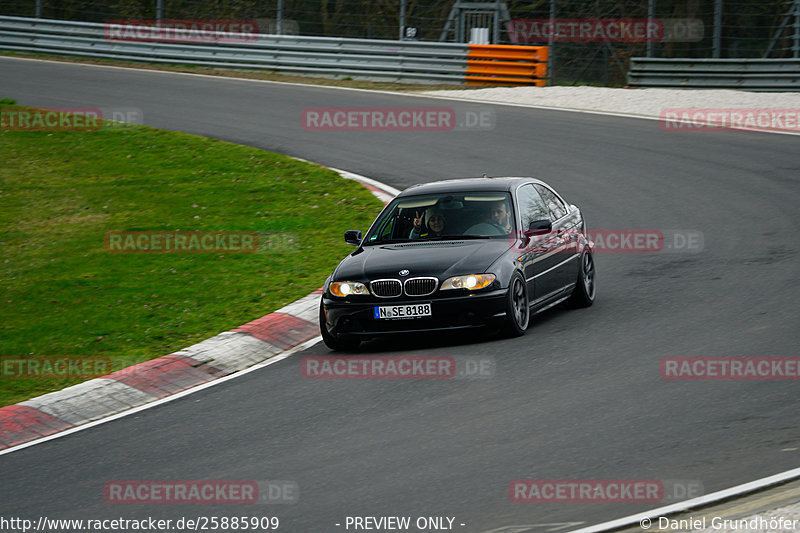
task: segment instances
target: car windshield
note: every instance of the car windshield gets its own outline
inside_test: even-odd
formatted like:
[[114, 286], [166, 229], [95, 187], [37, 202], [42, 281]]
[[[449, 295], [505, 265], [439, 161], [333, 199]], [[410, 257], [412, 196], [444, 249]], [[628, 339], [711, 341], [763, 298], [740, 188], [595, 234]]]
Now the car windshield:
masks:
[[461, 192], [412, 196], [395, 199], [376, 221], [364, 241], [365, 245], [392, 242], [402, 242], [424, 240], [506, 238], [512, 231], [515, 225], [510, 195], [505, 192]]

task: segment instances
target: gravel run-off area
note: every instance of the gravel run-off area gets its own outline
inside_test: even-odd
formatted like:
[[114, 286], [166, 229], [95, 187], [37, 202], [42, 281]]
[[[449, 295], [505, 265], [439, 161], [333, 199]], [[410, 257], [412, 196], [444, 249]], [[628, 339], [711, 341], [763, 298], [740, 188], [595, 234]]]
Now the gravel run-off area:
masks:
[[[519, 105], [628, 115], [659, 118], [676, 117], [685, 122], [700, 124], [724, 126], [729, 125], [743, 129], [773, 130], [800, 133], [800, 92], [785, 92], [779, 93], [727, 90], [643, 89], [603, 88], [593, 87], [508, 87], [462, 90], [426, 91], [420, 94], [473, 101], [515, 104]], [[665, 115], [669, 111], [675, 115]]]

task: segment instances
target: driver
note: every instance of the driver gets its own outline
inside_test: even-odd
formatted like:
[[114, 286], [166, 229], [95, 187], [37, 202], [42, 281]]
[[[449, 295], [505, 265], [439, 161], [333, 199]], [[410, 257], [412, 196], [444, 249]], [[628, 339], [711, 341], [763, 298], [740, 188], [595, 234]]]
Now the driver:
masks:
[[499, 201], [492, 203], [490, 210], [490, 218], [488, 223], [500, 229], [505, 233], [509, 233], [512, 229], [510, 221], [510, 213], [508, 209], [507, 202], [503, 200], [499, 200]]
[[416, 216], [413, 220], [413, 227], [409, 236], [411, 239], [435, 237], [439, 237], [443, 234], [446, 224], [446, 220], [442, 211], [432, 206], [423, 212], [416, 212]]

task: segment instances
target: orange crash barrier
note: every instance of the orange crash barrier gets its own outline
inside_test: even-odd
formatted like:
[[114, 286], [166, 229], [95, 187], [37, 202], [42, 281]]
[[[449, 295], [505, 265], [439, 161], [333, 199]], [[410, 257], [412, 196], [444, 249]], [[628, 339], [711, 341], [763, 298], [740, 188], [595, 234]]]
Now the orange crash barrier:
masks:
[[468, 53], [466, 79], [468, 85], [526, 85], [545, 86], [546, 82], [548, 51], [548, 47], [544, 46], [486, 45], [476, 45], [470, 44]]

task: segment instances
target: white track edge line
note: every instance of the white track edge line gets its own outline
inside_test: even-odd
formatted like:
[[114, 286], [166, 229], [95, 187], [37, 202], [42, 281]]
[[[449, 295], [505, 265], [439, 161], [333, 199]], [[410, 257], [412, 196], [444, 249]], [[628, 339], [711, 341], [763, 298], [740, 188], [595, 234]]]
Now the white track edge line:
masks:
[[[307, 87], [313, 87], [321, 89], [331, 89], [413, 97], [448, 100], [489, 105], [499, 105], [556, 111], [649, 120], [661, 120], [659, 117], [618, 112], [524, 104], [509, 102], [488, 101], [470, 98], [459, 98], [451, 96], [423, 94], [407, 92], [322, 85], [318, 85], [311, 83], [305, 83], [243, 78], [161, 70], [147, 68], [104, 65], [66, 61], [60, 61], [38, 58], [28, 58], [6, 55], [0, 55], [0, 59], [6, 58], [24, 61], [38, 61], [50, 63], [66, 64], [90, 67], [143, 71], [165, 74], [195, 76], [220, 80], [230, 80]], [[799, 136], [800, 132], [776, 131], [741, 127], [721, 131], [740, 131]], [[703, 132], [685, 132], [677, 131], [671, 133], [685, 133], [690, 134]], [[457, 90], [470, 90], [468, 89], [453, 89]]]
[[283, 360], [298, 352], [311, 347], [322, 340], [321, 336], [317, 336], [296, 346], [282, 352], [250, 367], [190, 388], [180, 392], [109, 416], [101, 419], [77, 426], [61, 432], [28, 442], [0, 451], [0, 456], [61, 437], [81, 431], [146, 410], [195, 393], [255, 371]]
[[395, 196], [402, 192], [396, 188], [370, 178], [344, 170], [328, 167], [332, 170], [340, 174], [345, 179], [349, 179], [359, 181], [373, 186]]
[[709, 504], [739, 496], [800, 477], [800, 467], [790, 470], [699, 497], [617, 519], [588, 527], [570, 531], [569, 533], [594, 533], [612, 530], [635, 525], [645, 519], [650, 519], [682, 512], [697, 507], [703, 507]]

